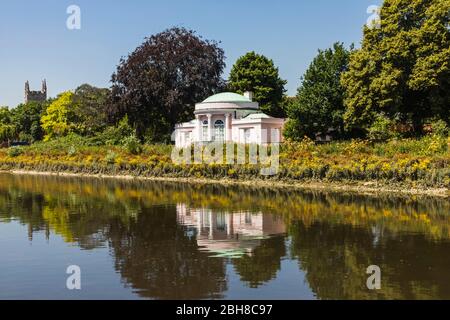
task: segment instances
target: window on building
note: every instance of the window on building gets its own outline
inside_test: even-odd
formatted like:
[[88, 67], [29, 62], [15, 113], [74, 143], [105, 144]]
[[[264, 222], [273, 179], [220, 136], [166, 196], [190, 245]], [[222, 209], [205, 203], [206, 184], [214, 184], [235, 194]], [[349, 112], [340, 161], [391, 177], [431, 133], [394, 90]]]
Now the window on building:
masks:
[[225, 126], [223, 121], [221, 120], [216, 120], [214, 126], [215, 131], [214, 134], [214, 140], [217, 141], [224, 141], [224, 132]]
[[247, 143], [251, 143], [252, 128], [251, 130], [251, 128], [247, 128], [245, 129], [244, 130], [244, 143], [249, 144]]
[[205, 119], [202, 123], [202, 141], [206, 141], [210, 140], [208, 138], [208, 121], [206, 120]]

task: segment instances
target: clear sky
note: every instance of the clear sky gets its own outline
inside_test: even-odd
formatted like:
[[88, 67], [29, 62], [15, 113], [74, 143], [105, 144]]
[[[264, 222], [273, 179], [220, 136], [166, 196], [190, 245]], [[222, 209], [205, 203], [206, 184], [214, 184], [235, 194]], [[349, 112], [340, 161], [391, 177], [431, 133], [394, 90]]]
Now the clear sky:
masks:
[[[368, 5], [381, 5], [382, 0], [191, 0], [42, 0], [38, 1], [16, 0], [0, 2], [0, 104], [14, 107], [23, 101], [25, 80], [29, 80], [32, 91], [40, 89], [42, 79], [47, 78], [49, 95], [53, 96], [65, 90], [72, 90], [82, 83], [89, 83], [96, 86], [109, 87], [111, 76], [122, 56], [126, 56], [142, 43], [145, 37], [173, 26], [180, 26], [195, 30], [206, 39], [221, 41], [221, 47], [225, 50], [227, 67], [224, 75], [226, 79], [231, 67], [238, 57], [252, 50], [272, 58], [279, 68], [281, 77], [288, 80], [288, 93], [294, 95], [300, 83], [300, 78], [320, 48], [327, 48], [337, 41], [359, 46], [362, 35], [362, 27], [370, 16], [367, 12]], [[67, 9], [71, 5], [78, 5], [81, 10], [81, 30], [70, 30], [66, 27]]]

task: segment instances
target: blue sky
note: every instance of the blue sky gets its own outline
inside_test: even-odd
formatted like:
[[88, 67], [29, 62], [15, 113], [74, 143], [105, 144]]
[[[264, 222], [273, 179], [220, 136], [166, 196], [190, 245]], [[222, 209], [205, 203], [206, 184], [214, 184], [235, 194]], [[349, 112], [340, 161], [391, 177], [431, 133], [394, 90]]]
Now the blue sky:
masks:
[[[227, 57], [227, 66], [224, 77], [228, 76], [229, 70], [238, 57], [252, 50], [272, 58], [279, 68], [281, 77], [288, 80], [288, 93], [294, 95], [300, 83], [300, 78], [320, 48], [327, 48], [338, 40], [348, 45], [354, 42], [358, 47], [362, 36], [362, 27], [370, 16], [366, 11], [369, 5], [379, 5], [383, 0], [240, 0], [127, 0], [42, 0], [38, 1], [10, 0], [0, 3], [0, 105], [15, 106], [23, 101], [24, 82], [29, 79], [32, 90], [40, 89], [41, 80], [46, 77], [50, 96], [54, 96], [62, 91], [74, 89], [83, 82], [102, 87], [109, 87], [110, 78], [122, 56], [126, 56], [142, 43], [145, 37], [173, 26], [180, 26], [195, 30], [205, 38], [220, 41]], [[67, 7], [74, 4], [81, 8], [81, 30], [66, 29]]]

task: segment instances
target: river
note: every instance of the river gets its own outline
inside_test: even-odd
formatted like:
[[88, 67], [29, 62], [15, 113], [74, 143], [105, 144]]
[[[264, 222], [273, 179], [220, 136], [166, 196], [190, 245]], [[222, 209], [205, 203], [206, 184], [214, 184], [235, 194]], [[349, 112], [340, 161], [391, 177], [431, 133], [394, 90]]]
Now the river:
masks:
[[[450, 299], [450, 202], [444, 199], [389, 196], [372, 196], [263, 188], [235, 187], [111, 179], [16, 175], [0, 174], [0, 299]], [[78, 266], [81, 290], [68, 290], [68, 266]], [[371, 275], [366, 272], [369, 266], [379, 267], [380, 289], [367, 288], [367, 280]]]

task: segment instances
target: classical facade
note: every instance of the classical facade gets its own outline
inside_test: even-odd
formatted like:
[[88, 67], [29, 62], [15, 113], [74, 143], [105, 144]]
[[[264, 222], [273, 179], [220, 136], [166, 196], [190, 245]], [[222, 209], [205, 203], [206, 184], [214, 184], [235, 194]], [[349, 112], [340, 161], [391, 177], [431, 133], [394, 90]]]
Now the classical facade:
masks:
[[252, 101], [252, 93], [248, 92], [243, 95], [227, 92], [214, 95], [195, 105], [195, 119], [189, 122], [177, 124], [175, 130], [175, 142], [176, 146], [181, 148], [189, 145], [193, 143], [222, 142], [249, 143], [261, 144], [278, 143], [282, 142], [282, 131], [285, 121], [284, 119], [274, 118], [265, 114], [260, 111], [258, 103]]
[[30, 91], [29, 81], [26, 81], [25, 86], [25, 95], [24, 97], [25, 103], [32, 102], [42, 102], [47, 100], [47, 87], [46, 80], [43, 80], [42, 85], [41, 91]]

